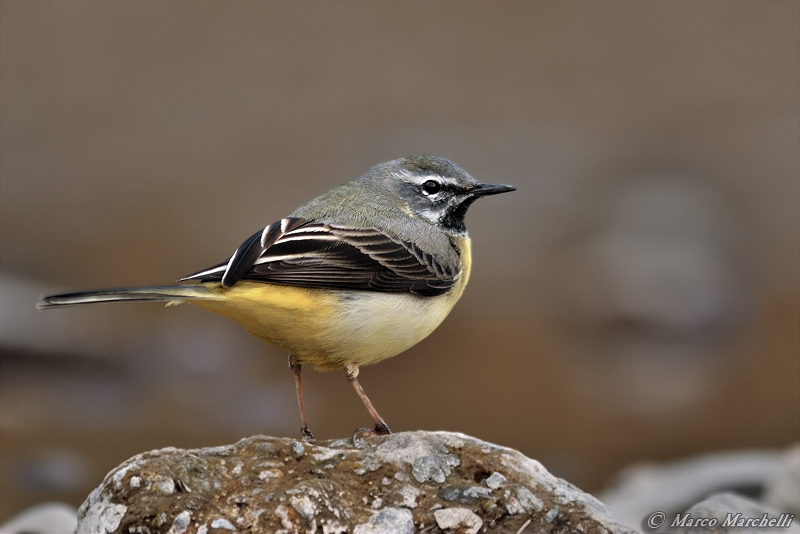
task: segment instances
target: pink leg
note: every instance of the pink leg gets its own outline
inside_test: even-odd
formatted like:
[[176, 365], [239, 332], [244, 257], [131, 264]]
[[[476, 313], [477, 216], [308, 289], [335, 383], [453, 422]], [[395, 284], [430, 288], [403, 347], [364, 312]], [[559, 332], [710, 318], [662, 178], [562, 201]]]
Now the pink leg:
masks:
[[[368, 431], [365, 433], [373, 433], [379, 435], [384, 435], [391, 434], [391, 430], [375, 409], [358, 382], [356, 378], [358, 374], [359, 370], [358, 366], [353, 365], [349, 365], [344, 368], [348, 380], [353, 386], [356, 392], [368, 410], [375, 423], [375, 427], [374, 431]], [[356, 433], [363, 433], [361, 428]]]
[[303, 394], [301, 380], [301, 364], [297, 363], [293, 356], [289, 355], [289, 365], [293, 372], [295, 381], [302, 422], [301, 431], [302, 440], [310, 442], [314, 440], [314, 437], [307, 425]]

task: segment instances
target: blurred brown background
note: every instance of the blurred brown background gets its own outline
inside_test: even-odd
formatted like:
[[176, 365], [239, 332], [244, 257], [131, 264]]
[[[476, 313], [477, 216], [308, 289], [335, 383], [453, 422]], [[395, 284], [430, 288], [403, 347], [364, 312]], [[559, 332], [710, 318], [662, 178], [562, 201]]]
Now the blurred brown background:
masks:
[[[518, 449], [584, 489], [595, 491], [619, 468], [634, 461], [671, 459], [708, 450], [786, 446], [800, 437], [799, 308], [800, 2], [270, 2], [5, 2], [0, 3], [0, 115], [2, 196], [0, 521], [33, 503], [56, 498], [78, 505], [110, 468], [139, 451], [166, 446], [196, 447], [227, 443], [256, 433], [297, 436], [298, 416], [292, 379], [284, 355], [221, 318], [186, 306], [112, 305], [47, 312], [34, 311], [35, 300], [52, 291], [166, 283], [223, 260], [251, 233], [379, 162], [419, 153], [448, 156], [479, 180], [515, 184], [518, 192], [478, 202], [467, 217], [474, 253], [473, 277], [462, 301], [433, 336], [399, 357], [361, 371], [363, 387], [395, 431], [418, 429], [459, 431]], [[341, 373], [305, 376], [310, 425], [318, 438], [344, 437], [370, 419]]]

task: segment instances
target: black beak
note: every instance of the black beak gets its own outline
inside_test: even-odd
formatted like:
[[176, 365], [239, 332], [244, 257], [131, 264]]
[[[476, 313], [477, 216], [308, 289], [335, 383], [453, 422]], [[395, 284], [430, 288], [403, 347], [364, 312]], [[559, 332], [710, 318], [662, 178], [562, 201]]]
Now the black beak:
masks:
[[478, 197], [492, 195], [516, 190], [516, 187], [508, 185], [498, 184], [483, 184], [481, 183], [470, 190], [471, 196]]

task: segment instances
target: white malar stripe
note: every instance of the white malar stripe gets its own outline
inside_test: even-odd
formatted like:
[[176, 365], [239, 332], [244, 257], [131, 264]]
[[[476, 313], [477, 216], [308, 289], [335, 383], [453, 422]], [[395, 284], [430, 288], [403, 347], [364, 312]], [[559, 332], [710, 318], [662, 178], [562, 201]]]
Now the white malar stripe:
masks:
[[429, 221], [434, 224], [438, 224], [442, 216], [442, 212], [429, 209], [424, 209], [419, 211], [418, 210], [418, 214]]

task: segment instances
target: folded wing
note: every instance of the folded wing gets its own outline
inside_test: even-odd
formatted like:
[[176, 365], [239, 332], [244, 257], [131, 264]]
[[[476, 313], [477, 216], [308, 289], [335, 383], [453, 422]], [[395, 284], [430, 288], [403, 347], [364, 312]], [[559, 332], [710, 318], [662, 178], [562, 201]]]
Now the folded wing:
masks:
[[253, 235], [238, 248], [228, 261], [185, 278], [182, 280], [218, 281], [228, 288], [241, 279], [302, 287], [412, 293], [423, 296], [435, 296], [447, 292], [452, 286], [459, 269], [458, 264], [444, 264], [411, 243], [387, 235], [376, 229], [351, 228], [294, 218], [286, 218]]

